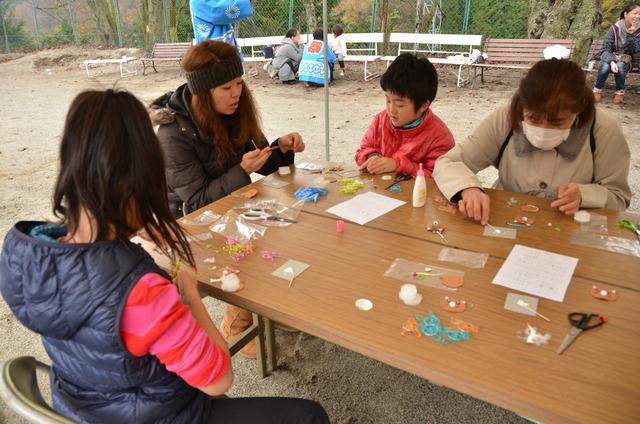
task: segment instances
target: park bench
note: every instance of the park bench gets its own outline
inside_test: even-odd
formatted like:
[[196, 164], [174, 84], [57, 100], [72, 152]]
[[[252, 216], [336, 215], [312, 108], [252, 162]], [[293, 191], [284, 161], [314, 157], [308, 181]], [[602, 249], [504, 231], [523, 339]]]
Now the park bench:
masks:
[[384, 34], [382, 33], [345, 33], [347, 50], [344, 60], [348, 62], [360, 62], [364, 63], [364, 80], [367, 81], [381, 75], [376, 71], [370, 71], [367, 64], [381, 60], [381, 57], [378, 53], [378, 44], [383, 42]]
[[143, 65], [143, 76], [146, 72], [146, 67], [151, 66], [157, 73], [156, 62], [176, 62], [180, 67], [180, 72], [182, 72], [181, 64], [181, 60], [192, 45], [192, 42], [181, 42], [177, 43], [155, 43], [150, 54], [140, 59]]
[[570, 52], [570, 56], [573, 55], [575, 48], [575, 41], [570, 39], [502, 39], [492, 38], [486, 40], [484, 51], [487, 57], [484, 63], [471, 65], [474, 67], [473, 86], [477, 78], [477, 71], [480, 70], [480, 78], [482, 83], [484, 83], [484, 69], [515, 69], [528, 70], [538, 61], [544, 59], [543, 52], [546, 47], [554, 45], [560, 45], [566, 47]]
[[[465, 84], [466, 80], [462, 78], [462, 70], [464, 66], [469, 65], [468, 58], [474, 48], [480, 48], [482, 40], [482, 35], [462, 34], [431, 34], [409, 33], [391, 33], [389, 42], [398, 44], [397, 55], [407, 52], [426, 54], [431, 62], [435, 64], [449, 65], [457, 67], [457, 72], [453, 72], [457, 79], [457, 87]], [[397, 56], [385, 56], [381, 59], [387, 61], [387, 65], [397, 57]]]

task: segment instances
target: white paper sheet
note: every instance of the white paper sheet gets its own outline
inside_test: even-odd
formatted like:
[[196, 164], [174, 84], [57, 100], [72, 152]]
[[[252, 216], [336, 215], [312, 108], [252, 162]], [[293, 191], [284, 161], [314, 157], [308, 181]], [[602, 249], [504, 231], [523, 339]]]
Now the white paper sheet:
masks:
[[562, 302], [578, 261], [577, 258], [557, 254], [516, 244], [493, 280], [493, 284], [501, 285], [530, 294], [556, 301]]
[[338, 216], [344, 219], [363, 225], [372, 220], [381, 216], [406, 203], [402, 201], [386, 196], [371, 192], [366, 192], [334, 206], [328, 209], [327, 212]]

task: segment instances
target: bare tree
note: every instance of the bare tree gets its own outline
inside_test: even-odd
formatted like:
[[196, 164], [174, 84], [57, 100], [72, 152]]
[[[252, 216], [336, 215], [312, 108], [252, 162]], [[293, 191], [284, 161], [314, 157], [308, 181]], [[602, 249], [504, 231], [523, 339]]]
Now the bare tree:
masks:
[[163, 0], [140, 0], [140, 8], [142, 20], [144, 39], [144, 44], [147, 48], [151, 46], [155, 43], [164, 41], [164, 30], [163, 21], [164, 17], [163, 12]]
[[98, 34], [103, 42], [107, 44], [116, 44], [117, 32], [116, 19], [113, 2], [110, 0], [87, 0], [87, 3], [91, 10], [96, 24]]
[[305, 12], [307, 27], [308, 32], [312, 32], [316, 27], [317, 29], [316, 7], [314, 0], [303, 0], [303, 4]]
[[573, 56], [573, 60], [581, 64], [585, 61], [593, 39], [597, 34], [602, 17], [602, 0], [529, 0], [528, 34], [530, 38], [570, 38], [576, 40], [576, 50]]

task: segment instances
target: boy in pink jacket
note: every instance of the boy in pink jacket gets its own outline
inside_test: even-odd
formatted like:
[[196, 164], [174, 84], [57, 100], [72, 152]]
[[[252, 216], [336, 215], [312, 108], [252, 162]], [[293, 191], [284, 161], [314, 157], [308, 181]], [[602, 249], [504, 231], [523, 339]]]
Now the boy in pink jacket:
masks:
[[415, 55], [406, 53], [397, 57], [382, 76], [380, 83], [386, 98], [386, 109], [377, 114], [365, 134], [355, 156], [356, 163], [371, 174], [379, 174], [392, 172], [410, 174], [415, 176], [421, 162], [426, 176], [431, 177], [436, 159], [454, 147], [454, 139], [446, 124], [431, 111], [430, 107], [436, 95], [438, 83], [437, 71], [427, 58], [418, 59]]

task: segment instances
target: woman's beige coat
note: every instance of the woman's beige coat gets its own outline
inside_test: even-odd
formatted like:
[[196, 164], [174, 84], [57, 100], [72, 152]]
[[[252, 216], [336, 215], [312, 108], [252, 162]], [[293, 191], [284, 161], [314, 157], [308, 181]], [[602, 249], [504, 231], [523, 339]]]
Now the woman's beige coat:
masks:
[[500, 174], [493, 188], [548, 198], [555, 199], [560, 185], [572, 182], [579, 185], [582, 198], [581, 208], [607, 208], [624, 210], [630, 205], [631, 193], [628, 183], [630, 152], [621, 128], [614, 116], [604, 110], [597, 109], [594, 129], [596, 149], [592, 155], [589, 139], [591, 122], [573, 128], [568, 139], [551, 151], [542, 151], [532, 146], [519, 128], [514, 129], [499, 164], [496, 164], [500, 149], [511, 129], [508, 117], [509, 109], [505, 105], [491, 113], [475, 130], [470, 136], [436, 161], [433, 177], [443, 195], [450, 199], [465, 188], [482, 187], [476, 173], [490, 166], [496, 166]]

